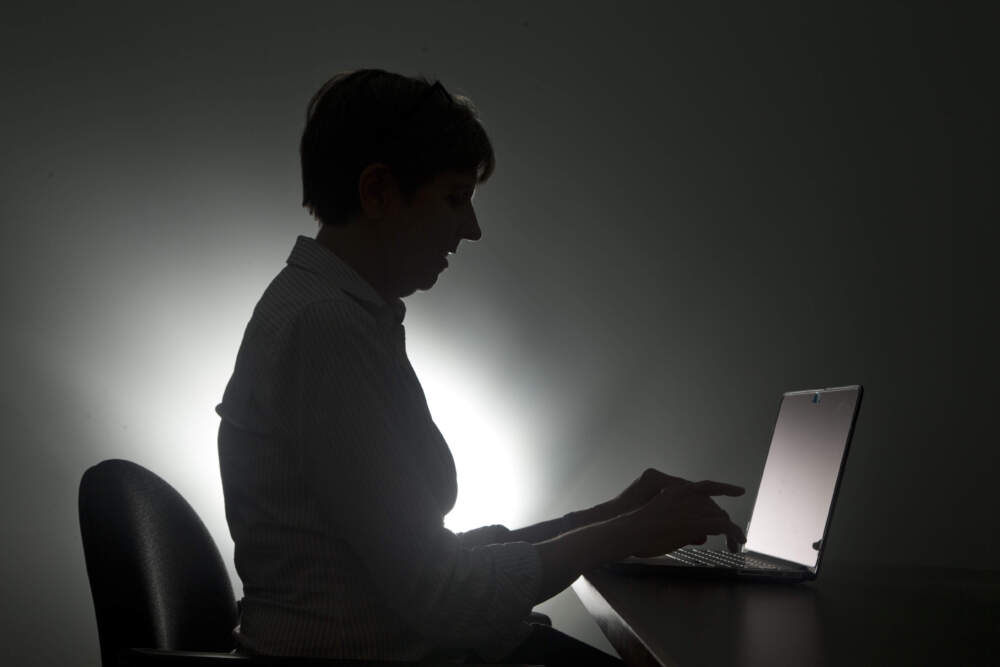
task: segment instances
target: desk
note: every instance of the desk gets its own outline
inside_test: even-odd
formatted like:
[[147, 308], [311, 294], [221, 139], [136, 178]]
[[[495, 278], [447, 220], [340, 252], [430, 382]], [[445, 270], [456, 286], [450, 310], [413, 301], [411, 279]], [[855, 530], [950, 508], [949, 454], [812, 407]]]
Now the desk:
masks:
[[884, 566], [826, 562], [817, 581], [797, 584], [772, 584], [626, 575], [597, 570], [580, 577], [572, 588], [623, 659], [629, 664], [653, 667], [733, 665], [737, 666], [812, 665], [977, 665], [1000, 664], [1000, 571], [978, 571], [907, 567], [891, 569]]

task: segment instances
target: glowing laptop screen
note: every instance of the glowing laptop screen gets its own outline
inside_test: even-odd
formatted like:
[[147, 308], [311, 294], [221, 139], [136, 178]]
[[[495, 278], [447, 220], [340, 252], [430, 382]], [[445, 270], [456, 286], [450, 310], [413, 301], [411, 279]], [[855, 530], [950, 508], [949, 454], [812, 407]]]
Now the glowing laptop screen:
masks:
[[788, 393], [783, 396], [747, 535], [746, 550], [759, 552], [811, 567], [816, 565], [853, 419], [858, 398], [858, 388], [851, 388]]

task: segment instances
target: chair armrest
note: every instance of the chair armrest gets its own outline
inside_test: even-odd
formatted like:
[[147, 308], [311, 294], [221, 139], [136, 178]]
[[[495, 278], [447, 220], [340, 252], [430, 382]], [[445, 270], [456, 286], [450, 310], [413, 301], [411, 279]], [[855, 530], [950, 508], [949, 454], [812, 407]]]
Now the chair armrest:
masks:
[[[252, 656], [239, 655], [228, 653], [133, 648], [123, 650], [119, 655], [119, 666], [124, 667], [399, 667], [403, 665], [421, 665], [427, 667], [455, 667], [455, 662], [409, 662], [374, 660], [335, 659], [302, 657]], [[529, 665], [511, 665], [505, 667], [533, 667]], [[494, 663], [489, 667], [498, 667]]]

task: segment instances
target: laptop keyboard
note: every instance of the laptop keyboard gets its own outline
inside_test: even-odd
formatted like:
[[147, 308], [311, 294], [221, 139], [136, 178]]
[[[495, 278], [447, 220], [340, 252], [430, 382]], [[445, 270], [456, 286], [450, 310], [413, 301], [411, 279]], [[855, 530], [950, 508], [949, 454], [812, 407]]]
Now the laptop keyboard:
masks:
[[692, 547], [683, 547], [665, 555], [666, 557], [684, 564], [696, 566], [766, 570], [775, 570], [779, 569], [776, 565], [742, 553], [731, 553], [727, 551], [704, 549]]

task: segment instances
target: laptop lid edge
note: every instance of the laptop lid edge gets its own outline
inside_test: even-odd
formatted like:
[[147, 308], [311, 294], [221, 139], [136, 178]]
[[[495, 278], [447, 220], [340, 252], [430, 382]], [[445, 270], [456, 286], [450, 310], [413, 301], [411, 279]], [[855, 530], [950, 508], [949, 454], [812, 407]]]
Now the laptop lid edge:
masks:
[[828, 542], [830, 530], [837, 504], [840, 488], [854, 433], [864, 394], [863, 385], [859, 384], [848, 387], [857, 390], [857, 399], [855, 404], [851, 422], [848, 432], [844, 451], [834, 487], [834, 491], [831, 501], [831, 505], [821, 540], [815, 567], [809, 568], [817, 577]]

